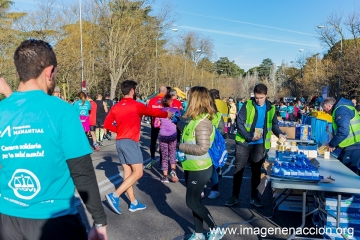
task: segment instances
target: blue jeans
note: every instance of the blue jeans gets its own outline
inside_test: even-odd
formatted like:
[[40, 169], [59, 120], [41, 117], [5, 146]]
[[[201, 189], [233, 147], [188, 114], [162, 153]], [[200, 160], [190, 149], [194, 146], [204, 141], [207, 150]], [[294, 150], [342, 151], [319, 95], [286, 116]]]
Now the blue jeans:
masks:
[[356, 173], [359, 167], [360, 170], [360, 149], [356, 149], [354, 150], [346, 150], [341, 153], [339, 157], [339, 158], [344, 165], [345, 165], [354, 172]]

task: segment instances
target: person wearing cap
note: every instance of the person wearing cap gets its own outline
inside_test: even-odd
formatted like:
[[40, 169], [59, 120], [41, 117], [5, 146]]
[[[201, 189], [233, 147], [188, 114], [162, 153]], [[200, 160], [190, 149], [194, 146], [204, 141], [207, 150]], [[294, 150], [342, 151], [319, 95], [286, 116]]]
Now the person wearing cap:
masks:
[[[105, 93], [105, 97], [104, 102], [106, 103], [108, 111], [109, 112], [113, 105], [113, 101], [110, 98], [110, 93], [106, 92], [108, 93]], [[111, 132], [106, 129], [104, 129], [104, 136], [103, 138], [107, 140], [111, 140]]]
[[353, 103], [349, 100], [344, 98], [340, 98], [337, 102], [334, 97], [328, 97], [322, 102], [322, 106], [323, 110], [332, 116], [333, 137], [327, 145], [330, 152], [332, 152], [336, 149], [341, 152], [338, 157], [339, 160], [351, 170], [356, 173], [358, 169], [360, 161], [360, 116], [358, 115]]

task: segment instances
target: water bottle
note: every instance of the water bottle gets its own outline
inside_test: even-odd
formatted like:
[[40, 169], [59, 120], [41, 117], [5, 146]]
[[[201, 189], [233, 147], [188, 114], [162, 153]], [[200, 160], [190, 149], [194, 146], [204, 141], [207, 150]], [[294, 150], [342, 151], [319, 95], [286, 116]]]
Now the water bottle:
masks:
[[176, 152], [176, 159], [180, 162], [184, 162], [186, 160], [186, 156], [185, 156], [184, 152], [183, 152], [179, 150]]
[[312, 169], [308, 166], [307, 166], [304, 168], [305, 172], [305, 179], [312, 179]]
[[298, 172], [294, 164], [290, 162], [291, 163], [288, 163], [290, 174], [291, 177], [296, 177], [298, 176]]
[[319, 179], [319, 172], [317, 167], [311, 167], [312, 175], [312, 179], [316, 180]]
[[280, 173], [281, 168], [279, 162], [277, 161], [275, 161], [274, 166], [272, 168], [272, 173], [274, 176], [278, 176]]
[[281, 168], [279, 174], [279, 175], [285, 177], [290, 177], [290, 171], [287, 163], [283, 163], [281, 164]]

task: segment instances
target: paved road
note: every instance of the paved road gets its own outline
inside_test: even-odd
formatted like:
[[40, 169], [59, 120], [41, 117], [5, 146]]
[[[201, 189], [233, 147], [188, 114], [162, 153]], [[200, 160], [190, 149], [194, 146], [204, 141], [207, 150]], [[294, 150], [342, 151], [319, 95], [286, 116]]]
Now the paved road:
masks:
[[[161, 183], [160, 178], [161, 174], [157, 169], [157, 163], [152, 170], [144, 170], [144, 176], [136, 183], [135, 196], [148, 207], [144, 210], [133, 213], [127, 210], [129, 202], [125, 194], [121, 197], [121, 206], [122, 214], [118, 215], [113, 212], [105, 200], [105, 194], [112, 192], [122, 181], [123, 171], [118, 159], [114, 140], [106, 141], [100, 151], [92, 154], [93, 163], [96, 174], [101, 196], [108, 219], [108, 235], [110, 240], [158, 239], [171, 240], [187, 239], [194, 230], [192, 214], [185, 204], [185, 192], [183, 170], [179, 165], [177, 171], [180, 181], [176, 183]], [[234, 135], [230, 136], [227, 140], [227, 147], [230, 154], [227, 163], [223, 168], [224, 176], [219, 180], [220, 196], [216, 199], [209, 199], [205, 197], [203, 201], [210, 211], [217, 224], [234, 228], [236, 234], [225, 234], [223, 240], [242, 239], [285, 239], [289, 236], [279, 234], [273, 235], [244, 235], [240, 233], [247, 227], [257, 228], [296, 227], [301, 223], [301, 213], [279, 212], [275, 218], [271, 218], [272, 212], [272, 191], [269, 185], [260, 199], [265, 204], [265, 208], [257, 208], [250, 205], [250, 169], [245, 169], [243, 184], [241, 191], [240, 204], [230, 208], [224, 205], [225, 201], [231, 196], [234, 153]], [[150, 132], [149, 125], [143, 123], [142, 128], [141, 147], [145, 163], [150, 160], [149, 150]], [[93, 222], [78, 200], [78, 208], [87, 224]], [[207, 189], [206, 197], [211, 190]], [[208, 229], [205, 223], [203, 229]]]

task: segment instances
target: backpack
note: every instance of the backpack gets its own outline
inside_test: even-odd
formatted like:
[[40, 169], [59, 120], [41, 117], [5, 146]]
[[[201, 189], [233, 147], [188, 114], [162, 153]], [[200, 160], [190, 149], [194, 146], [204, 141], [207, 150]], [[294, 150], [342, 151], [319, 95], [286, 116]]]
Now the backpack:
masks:
[[226, 144], [224, 139], [222, 135], [218, 129], [214, 126], [213, 129], [215, 136], [214, 135], [214, 140], [208, 152], [212, 160], [215, 169], [223, 167], [225, 164], [227, 159], [228, 153], [226, 149]]

